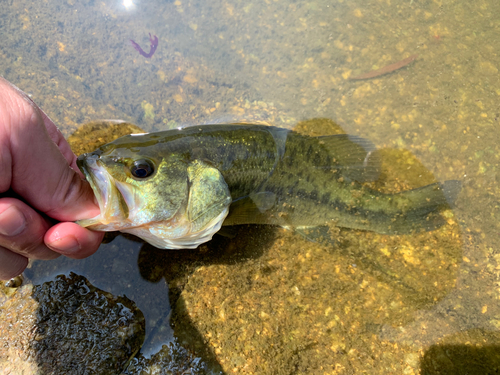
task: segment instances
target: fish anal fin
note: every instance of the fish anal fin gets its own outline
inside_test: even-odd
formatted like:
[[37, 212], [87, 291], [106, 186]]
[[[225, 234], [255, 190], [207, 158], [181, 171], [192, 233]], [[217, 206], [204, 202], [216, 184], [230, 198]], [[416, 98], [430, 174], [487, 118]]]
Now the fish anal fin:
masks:
[[330, 233], [330, 227], [325, 225], [323, 226], [302, 226], [294, 228], [294, 232], [300, 235], [306, 239], [311, 242], [326, 244], [332, 245], [335, 244], [335, 239], [333, 239]]

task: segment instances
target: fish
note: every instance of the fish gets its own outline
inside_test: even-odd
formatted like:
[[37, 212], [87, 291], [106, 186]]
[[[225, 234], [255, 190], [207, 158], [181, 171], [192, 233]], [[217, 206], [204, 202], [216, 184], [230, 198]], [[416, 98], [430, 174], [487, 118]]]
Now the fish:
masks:
[[78, 157], [77, 164], [92, 187], [100, 208], [100, 214], [96, 217], [77, 221], [81, 226], [98, 231], [119, 231], [137, 236], [156, 247], [166, 249], [193, 249], [208, 241], [224, 226], [255, 224], [277, 225], [289, 229], [299, 228], [304, 229], [330, 225], [385, 234], [400, 234], [435, 229], [443, 224], [442, 212], [450, 207], [460, 190], [460, 182], [453, 180], [390, 194], [371, 189], [366, 182], [379, 178], [380, 164], [371, 142], [363, 138], [345, 134], [314, 137], [301, 134], [292, 130], [272, 126], [249, 124], [215, 124], [189, 127], [158, 132], [124, 136]]
[[390, 73], [403, 67], [408, 65], [418, 58], [418, 54], [414, 54], [409, 57], [402, 60], [398, 62], [390, 64], [379, 69], [375, 70], [350, 78], [352, 80], [362, 80], [367, 79], [374, 78]]

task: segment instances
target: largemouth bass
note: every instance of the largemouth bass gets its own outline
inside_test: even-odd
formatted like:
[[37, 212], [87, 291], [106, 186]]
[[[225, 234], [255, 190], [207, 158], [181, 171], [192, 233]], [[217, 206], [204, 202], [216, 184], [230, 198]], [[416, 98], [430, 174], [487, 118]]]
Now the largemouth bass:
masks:
[[432, 230], [443, 223], [440, 213], [447, 208], [460, 189], [458, 181], [448, 181], [394, 194], [385, 194], [367, 187], [363, 182], [377, 178], [377, 162], [369, 142], [360, 138], [343, 134], [334, 136], [310, 137], [282, 128], [260, 125], [227, 124], [197, 126], [154, 133], [124, 136], [78, 158], [78, 165], [93, 188], [101, 210], [100, 216], [79, 221], [80, 225], [99, 231], [119, 231], [133, 234], [159, 248], [175, 249], [194, 248], [207, 241], [224, 225], [257, 224], [270, 224], [291, 228], [331, 225], [388, 234], [408, 233], [415, 230]]

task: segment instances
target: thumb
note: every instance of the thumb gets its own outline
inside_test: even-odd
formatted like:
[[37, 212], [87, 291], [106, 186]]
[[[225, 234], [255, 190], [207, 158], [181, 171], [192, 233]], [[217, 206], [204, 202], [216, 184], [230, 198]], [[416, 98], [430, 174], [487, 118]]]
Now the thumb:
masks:
[[35, 208], [53, 218], [62, 221], [72, 221], [95, 216], [99, 214], [99, 209], [89, 184], [83, 180], [70, 166], [67, 159], [61, 152], [48, 133], [41, 112], [35, 104], [26, 98], [24, 94], [4, 81], [0, 81], [0, 92], [2, 97], [0, 101], [0, 172], [5, 172], [0, 183], [0, 192], [12, 189]]

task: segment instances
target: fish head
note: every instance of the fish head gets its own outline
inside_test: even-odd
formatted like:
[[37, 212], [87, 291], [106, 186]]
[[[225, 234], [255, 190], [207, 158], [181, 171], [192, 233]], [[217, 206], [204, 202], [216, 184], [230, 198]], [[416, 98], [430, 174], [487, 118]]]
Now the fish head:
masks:
[[80, 222], [92, 229], [109, 231], [135, 227], [154, 222], [173, 220], [177, 214], [182, 214], [182, 210], [186, 205], [188, 190], [187, 167], [177, 158], [164, 158], [154, 152], [154, 148], [142, 147], [120, 147], [112, 142], [93, 152], [81, 155], [76, 162], [93, 189], [101, 211], [100, 216]]
[[133, 234], [160, 248], [193, 248], [211, 239], [212, 235], [219, 230], [228, 212], [228, 208], [231, 201], [227, 184], [217, 170], [200, 162], [187, 159], [185, 154], [168, 151], [168, 147], [160, 147], [156, 142], [148, 142], [148, 138], [135, 137], [131, 135], [105, 145], [93, 152], [81, 155], [76, 162], [93, 189], [100, 209], [100, 215], [93, 218], [77, 221], [81, 226], [100, 231], [120, 231]]

